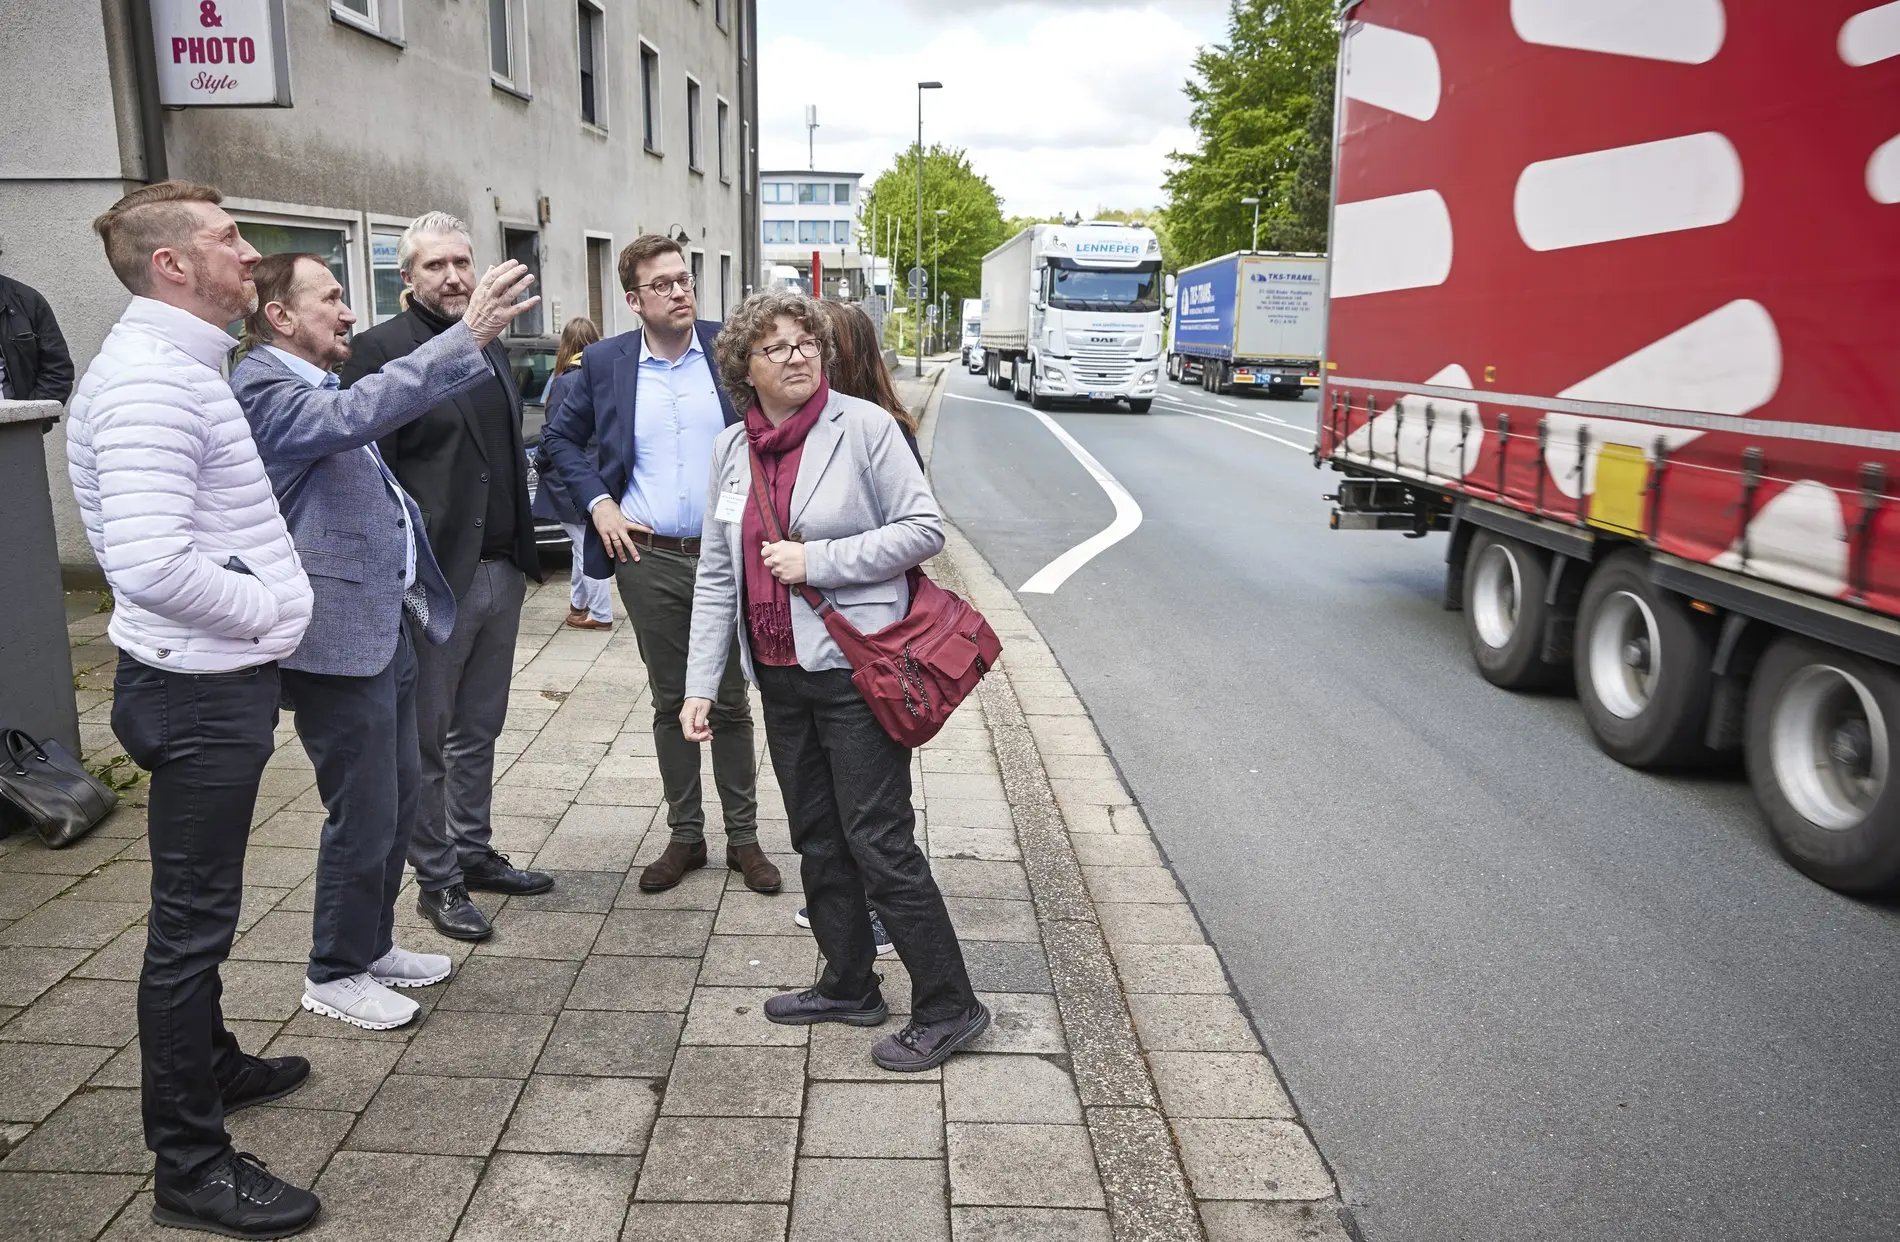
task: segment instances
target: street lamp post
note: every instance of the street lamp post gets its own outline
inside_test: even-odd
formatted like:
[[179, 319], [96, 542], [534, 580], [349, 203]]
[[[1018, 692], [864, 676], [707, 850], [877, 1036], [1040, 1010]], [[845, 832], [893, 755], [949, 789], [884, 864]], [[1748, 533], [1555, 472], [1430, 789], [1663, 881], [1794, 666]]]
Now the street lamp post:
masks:
[[[863, 201], [868, 202], [870, 207], [870, 226], [868, 232], [868, 239], [871, 252], [870, 270], [866, 292], [867, 299], [874, 298], [876, 293], [875, 284], [878, 245], [876, 196], [873, 189], [867, 187], [863, 192]], [[881, 321], [878, 326], [881, 335], [883, 327]], [[864, 209], [861, 202], [860, 213]]]
[[[932, 291], [941, 299], [940, 272], [940, 255], [941, 219], [949, 214], [948, 209], [935, 209], [935, 219], [933, 223], [933, 238]], [[937, 331], [939, 348], [941, 351], [943, 336], [943, 318], [940, 311]]]
[[1247, 196], [1240, 200], [1243, 205], [1251, 205], [1253, 209], [1252, 242], [1250, 250], [1254, 252], [1258, 251], [1258, 227], [1260, 198], [1253, 196]]
[[[937, 81], [918, 82], [917, 107], [916, 180], [916, 219], [915, 244], [920, 260], [923, 216], [923, 171], [924, 149], [922, 143], [922, 111], [924, 90], [942, 90], [942, 83]], [[923, 354], [921, 289], [915, 288], [916, 281], [912, 283], [911, 298], [917, 333], [914, 372], [915, 377], [921, 378]], [[921, 272], [922, 265], [920, 261], [916, 266]]]

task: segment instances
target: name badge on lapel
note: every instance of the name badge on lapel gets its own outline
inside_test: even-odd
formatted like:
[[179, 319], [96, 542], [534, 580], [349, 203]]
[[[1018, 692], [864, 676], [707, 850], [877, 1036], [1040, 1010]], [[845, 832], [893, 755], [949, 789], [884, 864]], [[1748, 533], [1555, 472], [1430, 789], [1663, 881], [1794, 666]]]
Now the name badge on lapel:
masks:
[[727, 523], [735, 523], [742, 521], [745, 505], [745, 494], [740, 492], [721, 492], [714, 511], [716, 520]]

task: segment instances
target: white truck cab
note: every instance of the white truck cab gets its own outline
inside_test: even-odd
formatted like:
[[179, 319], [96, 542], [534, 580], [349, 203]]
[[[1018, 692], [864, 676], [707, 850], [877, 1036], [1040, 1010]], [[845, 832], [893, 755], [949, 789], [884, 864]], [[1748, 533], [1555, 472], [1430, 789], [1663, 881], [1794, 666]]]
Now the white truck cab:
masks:
[[981, 342], [991, 386], [1010, 389], [1040, 410], [1062, 399], [1102, 404], [1125, 400], [1136, 413], [1147, 413], [1158, 386], [1162, 362], [1164, 287], [1159, 239], [1146, 227], [1098, 221], [1077, 225], [1033, 225], [984, 258]]

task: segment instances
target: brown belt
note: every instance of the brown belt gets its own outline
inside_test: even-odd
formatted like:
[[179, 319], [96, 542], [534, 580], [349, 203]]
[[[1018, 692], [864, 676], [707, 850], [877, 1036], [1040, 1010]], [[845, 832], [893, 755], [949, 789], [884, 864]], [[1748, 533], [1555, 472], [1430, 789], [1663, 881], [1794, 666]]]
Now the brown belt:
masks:
[[676, 538], [632, 530], [628, 535], [630, 541], [636, 545], [696, 557], [700, 555], [701, 537]]

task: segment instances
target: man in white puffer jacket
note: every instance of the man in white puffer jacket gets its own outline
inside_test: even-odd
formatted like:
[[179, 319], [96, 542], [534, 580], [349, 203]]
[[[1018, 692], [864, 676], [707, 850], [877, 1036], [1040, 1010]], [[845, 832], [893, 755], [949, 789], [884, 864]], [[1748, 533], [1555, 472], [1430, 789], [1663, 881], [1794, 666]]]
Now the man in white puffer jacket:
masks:
[[316, 1197], [269, 1174], [257, 1159], [234, 1151], [223, 1121], [228, 1111], [287, 1095], [306, 1080], [307, 1060], [245, 1055], [221, 1019], [219, 968], [232, 946], [242, 895], [244, 855], [261, 775], [274, 747], [280, 660], [296, 650], [311, 616], [312, 594], [245, 419], [220, 369], [235, 342], [223, 328], [256, 304], [251, 270], [259, 259], [209, 187], [163, 181], [134, 191], [94, 222], [115, 274], [135, 296], [86, 372], [70, 405], [68, 448], [71, 480], [91, 544], [115, 597], [109, 635], [121, 653], [112, 712], [113, 730], [132, 759], [152, 774], [147, 806], [153, 895], [138, 1003], [145, 1139], [157, 1158], [153, 1216], [161, 1224], [244, 1237], [281, 1237], [305, 1227], [319, 1211]]

